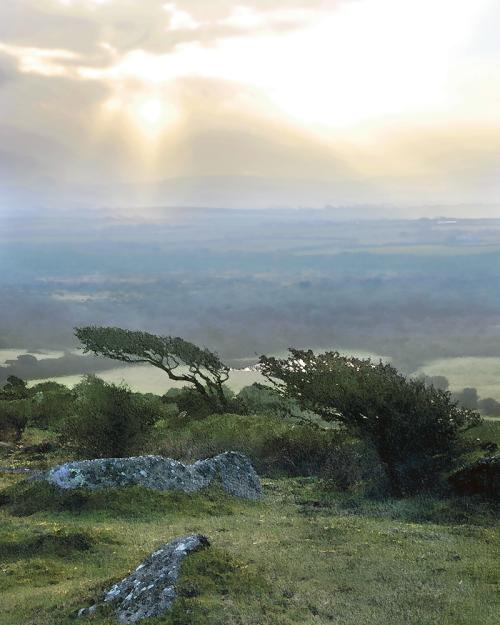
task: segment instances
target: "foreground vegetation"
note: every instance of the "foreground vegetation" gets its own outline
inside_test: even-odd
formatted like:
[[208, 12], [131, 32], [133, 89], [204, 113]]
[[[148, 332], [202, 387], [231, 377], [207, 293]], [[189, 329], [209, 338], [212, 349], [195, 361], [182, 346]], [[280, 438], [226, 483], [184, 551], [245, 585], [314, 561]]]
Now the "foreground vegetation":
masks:
[[[390, 365], [341, 356], [335, 352], [318, 355], [292, 350], [289, 359], [261, 358], [262, 370], [274, 386], [251, 385], [235, 396], [224, 384], [228, 368], [215, 356], [180, 339], [91, 327], [84, 329], [88, 349], [127, 361], [149, 358], [169, 376], [180, 376], [192, 386], [168, 391], [163, 397], [136, 393], [88, 375], [72, 391], [51, 381], [28, 388], [23, 381], [12, 376], [0, 392], [0, 586], [2, 597], [0, 625], [70, 625], [78, 609], [93, 604], [103, 590], [122, 577], [161, 544], [187, 532], [207, 534], [213, 546], [188, 558], [179, 586], [179, 596], [171, 612], [148, 622], [166, 625], [276, 625], [317, 623], [407, 625], [492, 625], [497, 622], [498, 562], [500, 537], [495, 487], [464, 498], [455, 495], [448, 478], [456, 469], [499, 449], [500, 422], [482, 422], [477, 412], [456, 404], [450, 393], [423, 380], [407, 379]], [[156, 453], [189, 462], [230, 449], [248, 454], [263, 479], [264, 497], [260, 502], [238, 500], [215, 488], [193, 494], [152, 491], [139, 486], [92, 491], [81, 489], [65, 491], [43, 481], [25, 481], [25, 471], [41, 469], [72, 459]], [[88, 622], [110, 625], [112, 616], [103, 612], [88, 617]]]
[[[188, 558], [179, 587], [179, 597], [171, 614], [148, 621], [153, 625], [273, 625], [335, 623], [350, 625], [492, 625], [497, 623], [500, 543], [498, 505], [478, 497], [459, 498], [443, 492], [396, 499], [389, 497], [373, 474], [373, 458], [352, 466], [361, 456], [351, 441], [350, 455], [336, 431], [305, 430], [317, 437], [303, 450], [304, 426], [296, 425], [292, 430], [278, 418], [238, 415], [215, 415], [188, 422], [172, 419], [156, 427], [155, 440], [161, 451], [189, 459], [230, 447], [250, 453], [262, 473], [277, 476], [263, 479], [264, 498], [260, 503], [237, 500], [216, 489], [195, 494], [163, 493], [136, 487], [103, 491], [61, 491], [43, 482], [26, 482], [22, 473], [0, 472], [0, 625], [71, 625], [77, 609], [92, 604], [102, 590], [118, 580], [160, 544], [182, 534], [199, 532], [209, 536], [213, 547]], [[65, 447], [50, 446], [51, 431], [27, 428], [16, 450], [3, 450], [0, 465], [17, 469], [49, 466], [73, 456]], [[320, 477], [321, 456], [311, 452], [324, 435], [332, 450], [343, 451], [335, 472], [326, 461]], [[500, 423], [488, 422], [466, 433], [468, 438], [500, 442]], [[112, 618], [104, 614], [88, 617], [89, 624], [112, 625]], [[295, 473], [311, 476], [291, 477]]]
[[[167, 625], [266, 624], [273, 625], [321, 623], [407, 625], [494, 625], [498, 614], [498, 561], [500, 538], [492, 506], [475, 500], [423, 498], [376, 500], [325, 491], [316, 478], [290, 478], [264, 481], [265, 497], [261, 503], [244, 502], [215, 491], [200, 494], [156, 493], [135, 487], [91, 496], [80, 509], [65, 509], [63, 504], [51, 506], [49, 494], [26, 510], [19, 507], [23, 492], [10, 476], [8, 492], [19, 491], [18, 507], [4, 503], [1, 509], [0, 557], [1, 625], [70, 625], [75, 609], [91, 604], [103, 588], [120, 578], [160, 544], [185, 533], [200, 532], [210, 536], [212, 548], [189, 558], [183, 572], [179, 599], [172, 613], [149, 622]], [[87, 622], [105, 625], [114, 621], [98, 615]], [[24, 493], [25, 502], [36, 500], [34, 491]]]

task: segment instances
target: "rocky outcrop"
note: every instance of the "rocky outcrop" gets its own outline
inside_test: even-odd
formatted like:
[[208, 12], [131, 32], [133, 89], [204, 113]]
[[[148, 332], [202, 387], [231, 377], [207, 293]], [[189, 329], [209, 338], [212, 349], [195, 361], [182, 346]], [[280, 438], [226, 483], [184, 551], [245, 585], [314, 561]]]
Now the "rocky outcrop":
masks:
[[188, 535], [174, 540], [160, 547], [143, 561], [133, 572], [104, 593], [102, 602], [87, 608], [82, 608], [78, 613], [79, 617], [89, 615], [97, 611], [100, 606], [109, 605], [113, 607], [117, 621], [122, 624], [134, 623], [148, 617], [158, 616], [171, 608], [176, 596], [175, 583], [179, 576], [184, 558], [191, 553], [209, 546], [209, 540], [203, 535]]
[[500, 499], [500, 454], [494, 456], [481, 459], [472, 464], [461, 469], [453, 474], [448, 478], [451, 485], [457, 493], [467, 495], [479, 494], [498, 499]]
[[250, 461], [245, 455], [235, 452], [226, 452], [212, 458], [198, 461], [191, 465], [187, 465], [172, 459], [153, 455], [125, 458], [97, 459], [71, 462], [56, 466], [37, 477], [63, 489], [73, 489], [83, 487], [93, 490], [134, 485], [139, 485], [158, 490], [177, 490], [185, 492], [194, 492], [215, 484], [220, 484], [225, 491], [234, 496], [250, 499], [258, 499], [261, 495], [261, 487], [259, 478]]

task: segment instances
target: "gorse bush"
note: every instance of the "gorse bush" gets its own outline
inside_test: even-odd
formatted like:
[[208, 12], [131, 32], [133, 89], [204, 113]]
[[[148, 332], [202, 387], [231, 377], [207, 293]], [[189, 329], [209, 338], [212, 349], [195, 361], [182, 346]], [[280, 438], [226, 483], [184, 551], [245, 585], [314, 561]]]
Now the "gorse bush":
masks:
[[122, 457], [141, 452], [146, 444], [154, 422], [162, 417], [162, 405], [159, 399], [132, 393], [126, 386], [109, 384], [94, 376], [87, 376], [73, 389], [76, 397], [73, 407], [73, 414], [66, 419], [61, 428], [65, 442], [80, 454], [92, 457]]
[[31, 415], [31, 407], [28, 399], [28, 390], [24, 381], [15, 376], [9, 376], [5, 384], [0, 390], [0, 437], [7, 440], [18, 441], [21, 437], [24, 430], [28, 425]]

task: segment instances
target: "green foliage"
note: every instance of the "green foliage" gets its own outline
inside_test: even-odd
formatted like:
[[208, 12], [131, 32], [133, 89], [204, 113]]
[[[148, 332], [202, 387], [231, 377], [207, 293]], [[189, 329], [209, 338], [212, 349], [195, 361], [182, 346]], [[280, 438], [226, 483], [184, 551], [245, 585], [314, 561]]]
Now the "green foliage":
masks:
[[[196, 389], [192, 387], [185, 386], [181, 388], [171, 388], [166, 394], [162, 396], [162, 401], [168, 406], [175, 407], [177, 413], [186, 413], [187, 419], [202, 419], [214, 413], [212, 407]], [[228, 409], [235, 403], [234, 398], [234, 394], [228, 386], [224, 385], [222, 389], [225, 399], [225, 404]], [[180, 421], [184, 424], [184, 418]]]
[[7, 440], [19, 441], [31, 418], [31, 405], [29, 401], [22, 399], [17, 399], [5, 400], [0, 400], [0, 438]]
[[334, 429], [322, 429], [312, 425], [293, 422], [271, 415], [246, 415], [225, 414], [210, 416], [202, 420], [186, 422], [181, 429], [176, 421], [174, 430], [166, 425], [157, 435], [157, 451], [163, 455], [189, 462], [215, 455], [229, 449], [242, 452], [249, 456], [259, 473], [265, 475], [317, 475], [325, 477], [340, 488], [352, 488], [361, 478], [362, 464], [360, 456], [363, 447], [344, 432]]
[[25, 381], [21, 379], [14, 375], [9, 375], [7, 379], [6, 383], [0, 391], [0, 400], [18, 400], [27, 398], [29, 393]]
[[261, 357], [263, 374], [274, 383], [280, 392], [299, 401], [303, 408], [311, 410], [327, 420], [341, 423], [353, 434], [359, 436], [374, 446], [385, 468], [393, 493], [399, 495], [429, 488], [436, 483], [439, 472], [449, 467], [459, 452], [460, 433], [480, 422], [479, 415], [456, 405], [452, 400], [450, 393], [425, 384], [422, 380], [406, 378], [391, 365], [343, 356], [336, 351], [317, 355], [311, 351], [291, 350], [289, 359]]
[[224, 409], [226, 405], [223, 387], [229, 376], [229, 369], [215, 353], [205, 348], [201, 348], [179, 337], [159, 336], [140, 331], [134, 331], [113, 327], [86, 326], [75, 329], [75, 334], [84, 346], [84, 351], [112, 359], [130, 363], [148, 363], [164, 371], [172, 381], [182, 381], [192, 384], [196, 390], [214, 410]]
[[259, 383], [255, 383], [241, 389], [237, 397], [239, 403], [242, 411], [248, 414], [269, 414], [284, 417], [298, 417], [302, 416], [302, 412], [297, 401], [283, 396], [273, 388]]
[[151, 432], [154, 421], [162, 416], [160, 400], [155, 401], [148, 397], [132, 393], [127, 387], [110, 384], [94, 376], [87, 376], [73, 389], [76, 396], [73, 408], [73, 414], [62, 424], [62, 434], [67, 444], [79, 453], [93, 457], [122, 457], [141, 452]]
[[72, 414], [75, 402], [76, 395], [66, 387], [56, 383], [49, 382], [36, 385], [29, 390], [33, 398], [30, 400], [31, 406], [30, 426], [44, 429], [49, 428], [56, 431], [60, 429], [65, 420]]

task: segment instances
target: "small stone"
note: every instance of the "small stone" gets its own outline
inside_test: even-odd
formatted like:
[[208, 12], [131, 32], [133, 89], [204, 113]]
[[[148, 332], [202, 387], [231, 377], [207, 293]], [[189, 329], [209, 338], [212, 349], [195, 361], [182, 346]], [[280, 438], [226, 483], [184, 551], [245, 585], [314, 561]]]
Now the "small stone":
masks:
[[[158, 616], [171, 608], [176, 596], [175, 582], [178, 578], [184, 558], [189, 554], [209, 546], [209, 540], [204, 536], [195, 534], [178, 538], [166, 544], [145, 559], [132, 573], [116, 584], [104, 594], [103, 603], [113, 606], [116, 619], [119, 623], [128, 625], [149, 617]], [[86, 616], [97, 610], [97, 604], [87, 608], [83, 608], [78, 611], [78, 617]]]

